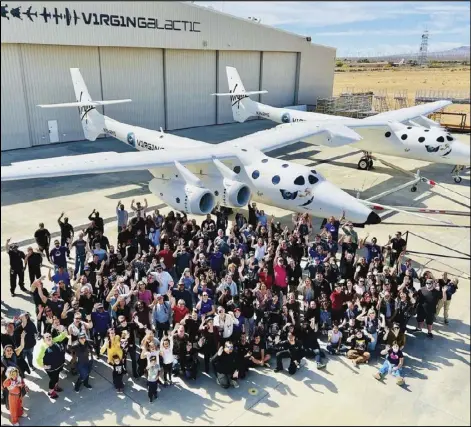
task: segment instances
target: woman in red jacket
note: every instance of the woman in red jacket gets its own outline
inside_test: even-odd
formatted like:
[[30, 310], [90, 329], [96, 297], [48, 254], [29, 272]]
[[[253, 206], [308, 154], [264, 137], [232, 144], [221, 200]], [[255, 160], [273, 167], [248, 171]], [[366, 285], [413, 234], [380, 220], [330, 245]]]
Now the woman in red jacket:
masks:
[[10, 366], [6, 371], [6, 379], [3, 384], [3, 387], [7, 388], [9, 393], [8, 392], [9, 408], [10, 412], [11, 422], [13, 426], [19, 426], [19, 417], [26, 417], [23, 411], [22, 393], [28, 392], [28, 390], [23, 380], [20, 376], [17, 368]]

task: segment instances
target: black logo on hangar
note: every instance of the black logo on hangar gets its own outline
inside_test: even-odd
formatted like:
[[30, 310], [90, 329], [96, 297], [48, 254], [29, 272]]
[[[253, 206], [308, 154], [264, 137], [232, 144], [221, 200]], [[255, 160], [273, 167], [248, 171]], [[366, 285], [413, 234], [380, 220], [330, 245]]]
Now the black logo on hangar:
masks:
[[75, 26], [80, 20], [86, 25], [94, 25], [105, 26], [142, 28], [172, 31], [201, 32], [199, 28], [200, 22], [183, 20], [164, 20], [156, 18], [136, 17], [132, 17], [120, 15], [77, 12], [73, 9], [66, 8], [62, 13], [56, 8], [49, 10], [45, 6], [39, 14], [40, 9], [36, 11], [32, 10], [32, 5], [27, 8], [24, 6], [11, 7], [6, 3], [1, 5], [1, 17], [9, 21], [11, 17], [23, 21], [23, 16], [26, 16], [29, 21], [34, 22], [42, 16], [44, 23], [53, 22], [57, 25], [63, 20], [68, 27], [73, 23]]

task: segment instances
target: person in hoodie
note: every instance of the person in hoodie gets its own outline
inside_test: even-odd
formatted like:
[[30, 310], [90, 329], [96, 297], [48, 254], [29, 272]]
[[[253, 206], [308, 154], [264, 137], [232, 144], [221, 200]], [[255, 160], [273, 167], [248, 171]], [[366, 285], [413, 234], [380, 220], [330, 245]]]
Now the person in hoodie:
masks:
[[35, 358], [36, 366], [45, 370], [49, 377], [49, 387], [48, 396], [52, 399], [56, 399], [60, 396], [57, 393], [64, 390], [59, 386], [59, 376], [65, 362], [65, 350], [57, 342], [62, 340], [68, 336], [67, 330], [65, 330], [54, 338], [53, 339], [51, 333], [45, 333], [43, 336], [43, 340], [38, 344], [36, 356]]
[[95, 310], [91, 313], [91, 317], [93, 326], [93, 334], [95, 354], [99, 354], [100, 349], [103, 344], [106, 337], [108, 329], [111, 327], [111, 317], [109, 312], [104, 310], [104, 307], [102, 303], [96, 303]]

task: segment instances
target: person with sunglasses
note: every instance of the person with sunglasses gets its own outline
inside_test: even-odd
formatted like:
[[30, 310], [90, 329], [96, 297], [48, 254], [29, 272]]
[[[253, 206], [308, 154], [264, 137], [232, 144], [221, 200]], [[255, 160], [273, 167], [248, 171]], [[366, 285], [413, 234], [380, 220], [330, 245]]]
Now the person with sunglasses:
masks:
[[217, 377], [217, 382], [222, 388], [227, 389], [231, 386], [235, 388], [240, 387], [237, 381], [238, 375], [238, 369], [237, 356], [234, 351], [234, 344], [230, 341], [226, 341], [225, 346], [221, 346], [216, 354], [212, 359], [213, 365], [215, 369]]

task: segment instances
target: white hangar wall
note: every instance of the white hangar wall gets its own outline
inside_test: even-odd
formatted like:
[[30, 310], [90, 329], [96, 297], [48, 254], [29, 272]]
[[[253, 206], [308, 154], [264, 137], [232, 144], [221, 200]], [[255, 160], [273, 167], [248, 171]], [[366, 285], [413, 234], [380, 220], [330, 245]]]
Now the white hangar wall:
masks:
[[[138, 2], [27, 2], [9, 3], [1, 24], [1, 144], [1, 149], [6, 150], [58, 142], [82, 140], [84, 136], [76, 109], [40, 109], [36, 105], [75, 101], [69, 68], [79, 67], [92, 97], [98, 100], [132, 98], [132, 103], [104, 107], [104, 113], [119, 121], [152, 129], [163, 128], [167, 130], [233, 122], [229, 99], [210, 96], [211, 92], [228, 92], [225, 68], [228, 64], [237, 68], [247, 90], [267, 89], [270, 93], [253, 98], [275, 106], [285, 106], [299, 103], [313, 105], [318, 97], [330, 96], [332, 92], [335, 49], [310, 43], [304, 37], [188, 3], [143, 1]], [[51, 137], [51, 124], [57, 127], [55, 139]]]

